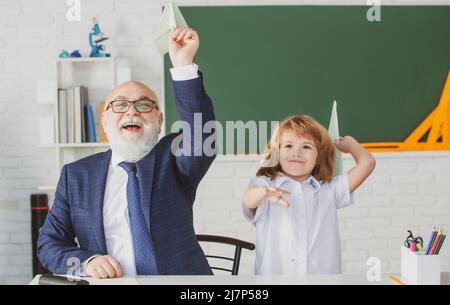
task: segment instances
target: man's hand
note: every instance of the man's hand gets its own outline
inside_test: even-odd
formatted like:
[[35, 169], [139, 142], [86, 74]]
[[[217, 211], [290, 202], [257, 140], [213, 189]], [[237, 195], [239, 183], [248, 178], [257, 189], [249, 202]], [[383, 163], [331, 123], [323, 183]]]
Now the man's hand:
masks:
[[86, 274], [93, 277], [97, 279], [113, 278], [118, 277], [122, 277], [123, 275], [120, 264], [117, 260], [110, 256], [99, 256], [94, 258], [87, 264], [86, 269]]
[[199, 45], [199, 37], [196, 31], [190, 28], [172, 28], [169, 37], [169, 55], [171, 59], [172, 64], [174, 68], [185, 66], [193, 64], [193, 60], [198, 49]]

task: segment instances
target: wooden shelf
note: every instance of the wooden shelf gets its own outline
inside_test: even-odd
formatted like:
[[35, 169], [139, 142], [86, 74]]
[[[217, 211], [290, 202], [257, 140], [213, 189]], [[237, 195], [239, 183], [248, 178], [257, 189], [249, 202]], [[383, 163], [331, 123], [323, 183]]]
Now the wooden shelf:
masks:
[[67, 58], [57, 59], [57, 63], [83, 63], [102, 62], [109, 62], [113, 60], [113, 57], [109, 57], [101, 58], [103, 57], [96, 58], [86, 57], [83, 57], [79, 58]]

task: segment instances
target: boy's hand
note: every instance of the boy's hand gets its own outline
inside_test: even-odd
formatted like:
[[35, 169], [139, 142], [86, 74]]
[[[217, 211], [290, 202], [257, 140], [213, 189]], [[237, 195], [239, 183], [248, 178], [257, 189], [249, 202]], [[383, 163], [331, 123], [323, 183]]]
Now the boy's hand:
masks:
[[334, 143], [338, 149], [344, 153], [350, 153], [356, 148], [360, 146], [359, 144], [353, 137], [349, 136], [344, 136], [346, 137], [341, 137], [338, 139], [334, 139]]
[[172, 64], [174, 68], [190, 65], [192, 64], [196, 53], [199, 47], [199, 37], [196, 31], [190, 28], [172, 28], [169, 37], [169, 55], [171, 59]]
[[284, 207], [289, 207], [290, 205], [287, 201], [282, 198], [283, 195], [288, 195], [291, 193], [276, 187], [270, 187], [260, 186], [258, 187], [253, 187], [248, 189], [244, 195], [242, 201], [247, 208], [256, 210], [259, 206], [264, 200], [268, 200], [276, 202], [281, 205], [286, 206]]
[[276, 202], [281, 205], [286, 206], [284, 207], [289, 207], [290, 205], [287, 201], [282, 198], [283, 195], [290, 195], [291, 193], [282, 189], [274, 187], [260, 187], [259, 190], [264, 199]]

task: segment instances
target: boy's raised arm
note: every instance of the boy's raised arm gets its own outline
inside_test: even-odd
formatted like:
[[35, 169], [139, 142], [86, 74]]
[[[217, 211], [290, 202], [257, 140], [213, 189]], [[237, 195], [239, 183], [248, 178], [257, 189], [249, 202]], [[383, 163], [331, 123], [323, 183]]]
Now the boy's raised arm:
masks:
[[338, 149], [345, 153], [350, 153], [355, 160], [357, 164], [348, 172], [349, 186], [350, 193], [357, 189], [367, 178], [371, 174], [375, 167], [376, 163], [374, 158], [367, 149], [366, 149], [356, 141], [353, 137], [349, 136], [341, 137], [339, 139], [335, 139], [335, 144]]

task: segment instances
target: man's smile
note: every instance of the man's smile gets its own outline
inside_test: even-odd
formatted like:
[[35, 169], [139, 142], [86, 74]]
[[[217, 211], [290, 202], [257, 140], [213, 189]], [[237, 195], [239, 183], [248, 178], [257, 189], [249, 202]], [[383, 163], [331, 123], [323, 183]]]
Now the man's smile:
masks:
[[124, 129], [129, 132], [139, 132], [143, 126], [142, 123], [136, 122], [127, 122], [122, 125], [121, 128]]

